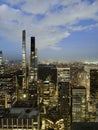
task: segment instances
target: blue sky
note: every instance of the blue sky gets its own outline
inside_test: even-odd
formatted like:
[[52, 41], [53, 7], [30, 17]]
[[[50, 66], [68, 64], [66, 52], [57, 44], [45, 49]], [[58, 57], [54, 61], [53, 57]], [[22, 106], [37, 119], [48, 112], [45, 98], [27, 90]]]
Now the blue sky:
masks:
[[35, 35], [36, 39], [36, 47], [38, 48], [38, 52], [39, 60], [50, 60], [71, 61], [84, 61], [88, 60], [93, 61], [97, 60], [98, 62], [98, 0], [14, 0], [0, 0], [0, 48], [3, 52], [4, 58], [11, 59], [21, 59], [22, 57], [22, 37], [21, 39], [22, 34], [22, 30], [26, 29], [27, 37], [26, 39], [27, 43], [27, 54], [29, 54], [30, 42], [30, 37]]

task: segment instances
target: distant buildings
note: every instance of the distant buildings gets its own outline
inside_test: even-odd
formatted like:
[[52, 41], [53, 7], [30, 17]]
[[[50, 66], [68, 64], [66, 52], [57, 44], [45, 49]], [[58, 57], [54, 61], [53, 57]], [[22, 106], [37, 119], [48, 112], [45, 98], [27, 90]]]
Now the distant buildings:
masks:
[[3, 59], [3, 55], [1, 50], [0, 52], [0, 74], [3, 74], [4, 72], [4, 68]]
[[2, 51], [0, 51], [0, 66], [4, 65], [3, 64], [3, 58]]
[[[80, 63], [72, 63], [65, 64], [59, 63], [52, 64], [46, 63], [42, 64], [38, 64], [38, 60], [37, 51], [35, 43], [35, 37], [31, 37], [30, 44], [30, 54], [28, 60], [26, 60], [26, 32], [24, 29], [22, 32], [22, 63], [18, 64], [18, 65], [6, 63], [5, 69], [3, 65], [3, 58], [2, 51], [0, 51], [0, 129], [3, 130], [10, 130], [8, 129], [17, 130], [56, 130], [76, 130], [81, 127], [79, 127], [79, 123], [84, 129], [84, 126], [89, 128], [91, 122], [98, 122], [98, 87], [97, 89], [98, 83], [98, 67], [91, 65], [87, 65]], [[89, 126], [84, 124], [89, 121]], [[95, 123], [96, 129], [97, 127]], [[86, 122], [83, 124], [81, 123]]]
[[15, 77], [14, 75], [6, 74], [2, 74], [4, 75], [0, 75], [0, 108], [11, 108], [13, 104], [16, 100], [16, 95], [15, 94], [16, 90], [16, 86]]

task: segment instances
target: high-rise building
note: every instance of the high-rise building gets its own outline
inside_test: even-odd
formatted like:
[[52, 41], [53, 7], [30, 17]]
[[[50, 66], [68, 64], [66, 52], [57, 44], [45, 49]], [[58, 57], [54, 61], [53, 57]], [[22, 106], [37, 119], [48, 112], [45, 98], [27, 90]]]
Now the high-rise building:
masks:
[[31, 42], [30, 55], [30, 60], [29, 73], [29, 82], [36, 82], [37, 80], [37, 49], [35, 47], [35, 37], [31, 37]]
[[3, 58], [2, 51], [0, 51], [0, 66], [3, 65]]
[[89, 101], [93, 95], [93, 97], [97, 97], [97, 92], [98, 94], [97, 90], [98, 91], [97, 87], [98, 83], [98, 66], [96, 65], [90, 64], [92, 65], [85, 65], [85, 67], [84, 68], [87, 74], [86, 79], [85, 77], [86, 81], [86, 85], [85, 86], [87, 90], [87, 98], [88, 96], [87, 100]]
[[70, 68], [62, 67], [63, 68], [59, 67], [57, 69], [57, 75], [58, 83], [62, 81], [63, 82], [69, 82], [70, 80]]
[[49, 79], [52, 83], [57, 84], [57, 70], [56, 65], [48, 64], [39, 64], [38, 67], [38, 80], [46, 81], [44, 80]]
[[3, 74], [4, 73], [4, 69], [3, 60], [3, 55], [1, 50], [0, 52], [0, 74]]
[[10, 74], [2, 74], [4, 75], [0, 75], [0, 108], [8, 108], [12, 106], [14, 104], [12, 103], [16, 101], [15, 91], [16, 87], [15, 86], [16, 84], [14, 75]]
[[98, 98], [98, 69], [91, 69], [90, 72], [90, 92], [91, 96]]
[[27, 83], [26, 70], [26, 31], [24, 29], [22, 32], [22, 64], [23, 78], [22, 85], [23, 89], [26, 89], [27, 87]]
[[71, 104], [72, 103], [71, 107], [72, 111], [72, 122], [85, 122], [86, 120], [86, 109], [87, 111], [86, 104], [87, 106], [86, 97], [86, 88], [82, 86], [75, 86], [77, 87], [72, 87], [71, 90], [72, 100]]
[[70, 130], [71, 121], [70, 118], [71, 120], [70, 116], [71, 118], [70, 107], [70, 89], [69, 82], [61, 82], [63, 81], [59, 82], [58, 87], [58, 100], [60, 112], [62, 116], [62, 118], [64, 121], [64, 127], [66, 130]]
[[35, 106], [37, 106], [37, 101], [38, 97], [37, 90], [37, 51], [35, 47], [35, 37], [31, 37], [31, 41], [30, 52], [29, 67], [28, 72], [28, 87], [29, 93], [28, 91], [29, 99], [34, 101], [32, 102], [35, 102]]

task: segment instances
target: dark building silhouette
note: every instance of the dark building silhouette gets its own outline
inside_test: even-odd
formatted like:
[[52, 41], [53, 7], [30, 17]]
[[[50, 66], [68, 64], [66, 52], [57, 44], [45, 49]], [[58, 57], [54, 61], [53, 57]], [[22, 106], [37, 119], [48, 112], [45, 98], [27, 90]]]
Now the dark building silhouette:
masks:
[[3, 54], [1, 50], [0, 52], [0, 74], [3, 74], [4, 73], [4, 69], [3, 60]]
[[90, 93], [92, 96], [96, 96], [98, 92], [98, 69], [91, 69], [90, 72]]
[[35, 37], [31, 37], [31, 53], [34, 52], [35, 54]]
[[29, 82], [36, 82], [37, 80], [37, 50], [35, 48], [35, 37], [31, 37], [31, 41], [30, 54], [30, 59], [29, 63], [30, 61], [29, 72], [29, 78], [30, 78]]
[[58, 101], [60, 105], [59, 107], [60, 111], [61, 114], [63, 119], [64, 119], [64, 124], [65, 128], [69, 130], [70, 128], [70, 122], [71, 124], [70, 119], [71, 114], [70, 111], [70, 107], [69, 103], [70, 105], [69, 94], [69, 82], [59, 82], [58, 85], [58, 98], [59, 100]]
[[55, 83], [56, 85], [57, 81], [57, 69], [55, 65], [39, 64], [38, 67], [38, 79], [41, 80], [45, 81], [48, 77], [50, 81], [51, 79], [51, 82]]

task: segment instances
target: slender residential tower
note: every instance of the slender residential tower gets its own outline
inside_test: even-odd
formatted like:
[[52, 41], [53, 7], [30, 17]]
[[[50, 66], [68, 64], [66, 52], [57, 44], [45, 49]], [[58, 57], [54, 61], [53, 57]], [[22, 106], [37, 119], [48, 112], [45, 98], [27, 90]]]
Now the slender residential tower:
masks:
[[34, 68], [35, 68], [35, 37], [31, 37], [31, 67]]
[[22, 72], [23, 76], [22, 83], [22, 88], [25, 89], [27, 88], [27, 83], [26, 70], [26, 31], [24, 29], [22, 32]]
[[30, 67], [29, 71], [30, 69], [29, 74], [30, 78], [30, 82], [35, 81], [37, 81], [37, 52], [35, 48], [35, 37], [31, 37], [31, 42], [30, 55]]
[[29, 62], [29, 68], [28, 79], [28, 83], [29, 95], [29, 99], [33, 101], [34, 101], [35, 106], [39, 105], [38, 104], [38, 94], [37, 79], [37, 52], [35, 48], [35, 37], [31, 37], [30, 53]]

